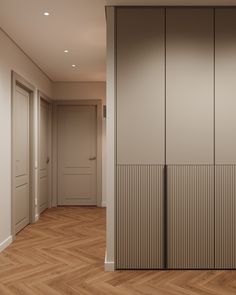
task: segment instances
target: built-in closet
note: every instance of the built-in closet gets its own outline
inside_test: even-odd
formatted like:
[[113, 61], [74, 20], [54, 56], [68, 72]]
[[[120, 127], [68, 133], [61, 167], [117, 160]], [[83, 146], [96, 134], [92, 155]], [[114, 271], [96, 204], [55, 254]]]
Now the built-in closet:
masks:
[[201, 269], [236, 268], [236, 102], [236, 8], [212, 7], [117, 7], [115, 20], [116, 92], [116, 214], [116, 269]]

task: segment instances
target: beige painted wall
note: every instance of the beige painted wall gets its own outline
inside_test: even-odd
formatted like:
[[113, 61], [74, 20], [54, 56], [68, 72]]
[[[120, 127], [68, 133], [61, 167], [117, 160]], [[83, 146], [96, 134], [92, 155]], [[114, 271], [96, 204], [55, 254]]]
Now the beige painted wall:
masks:
[[52, 83], [28, 57], [18, 48], [4, 32], [0, 28], [0, 46], [1, 50], [0, 59], [0, 132], [1, 136], [0, 147], [0, 219], [0, 252], [11, 240], [11, 71], [13, 70], [16, 72], [49, 96], [52, 96]]
[[[54, 82], [53, 85], [53, 99], [56, 100], [95, 100], [99, 99], [103, 101], [103, 105], [106, 105], [106, 82]], [[107, 119], [103, 118], [102, 125], [102, 206], [106, 207], [106, 120]]]
[[104, 82], [55, 82], [53, 86], [53, 98], [57, 100], [69, 100], [100, 99], [105, 100], [106, 94], [106, 83]]

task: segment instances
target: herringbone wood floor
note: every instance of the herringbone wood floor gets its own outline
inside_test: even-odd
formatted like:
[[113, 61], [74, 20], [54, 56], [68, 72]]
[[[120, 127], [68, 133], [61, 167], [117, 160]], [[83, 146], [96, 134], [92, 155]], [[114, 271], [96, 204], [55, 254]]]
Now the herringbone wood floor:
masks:
[[36, 224], [29, 226], [19, 233], [13, 244], [6, 250], [0, 254], [0, 295], [8, 295], [12, 294], [23, 295], [57, 295], [61, 294], [76, 295], [87, 295], [120, 294], [124, 295], [131, 294], [180, 295], [236, 295], [236, 272], [232, 271], [119, 271], [112, 273], [104, 273], [105, 231], [105, 209], [90, 208], [68, 207], [47, 210]]

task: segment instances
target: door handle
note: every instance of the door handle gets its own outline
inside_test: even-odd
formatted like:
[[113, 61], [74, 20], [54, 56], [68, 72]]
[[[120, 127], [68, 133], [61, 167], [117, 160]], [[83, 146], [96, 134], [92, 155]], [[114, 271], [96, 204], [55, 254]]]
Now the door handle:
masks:
[[167, 232], [168, 218], [167, 213], [168, 215], [168, 167], [165, 163], [164, 168], [164, 203], [163, 201], [164, 209], [164, 256], [163, 265], [164, 269], [167, 269], [168, 265], [168, 251], [167, 253], [168, 245], [168, 237]]
[[94, 157], [89, 157], [89, 160], [96, 160], [96, 156], [92, 156]]
[[50, 158], [48, 156], [46, 161], [47, 165], [50, 161]]

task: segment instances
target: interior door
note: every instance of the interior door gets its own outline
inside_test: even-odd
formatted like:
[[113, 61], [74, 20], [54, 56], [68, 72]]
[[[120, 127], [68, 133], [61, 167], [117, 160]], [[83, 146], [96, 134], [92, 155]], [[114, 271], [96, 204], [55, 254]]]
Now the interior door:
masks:
[[96, 185], [97, 181], [96, 168], [96, 136], [97, 132], [96, 119], [96, 106], [59, 106], [58, 109], [58, 205], [97, 205], [97, 196]]
[[15, 229], [15, 233], [19, 232], [22, 229], [29, 224], [29, 161], [30, 157], [29, 140], [29, 101], [30, 97], [29, 93], [17, 85], [15, 89], [14, 102], [14, 148], [13, 146], [14, 152], [15, 165], [14, 178], [14, 211]]
[[41, 213], [46, 209], [48, 208], [49, 198], [49, 160], [50, 162], [49, 155], [49, 128], [50, 124], [49, 119], [49, 104], [41, 98], [40, 103], [40, 166], [39, 187], [39, 213]]

